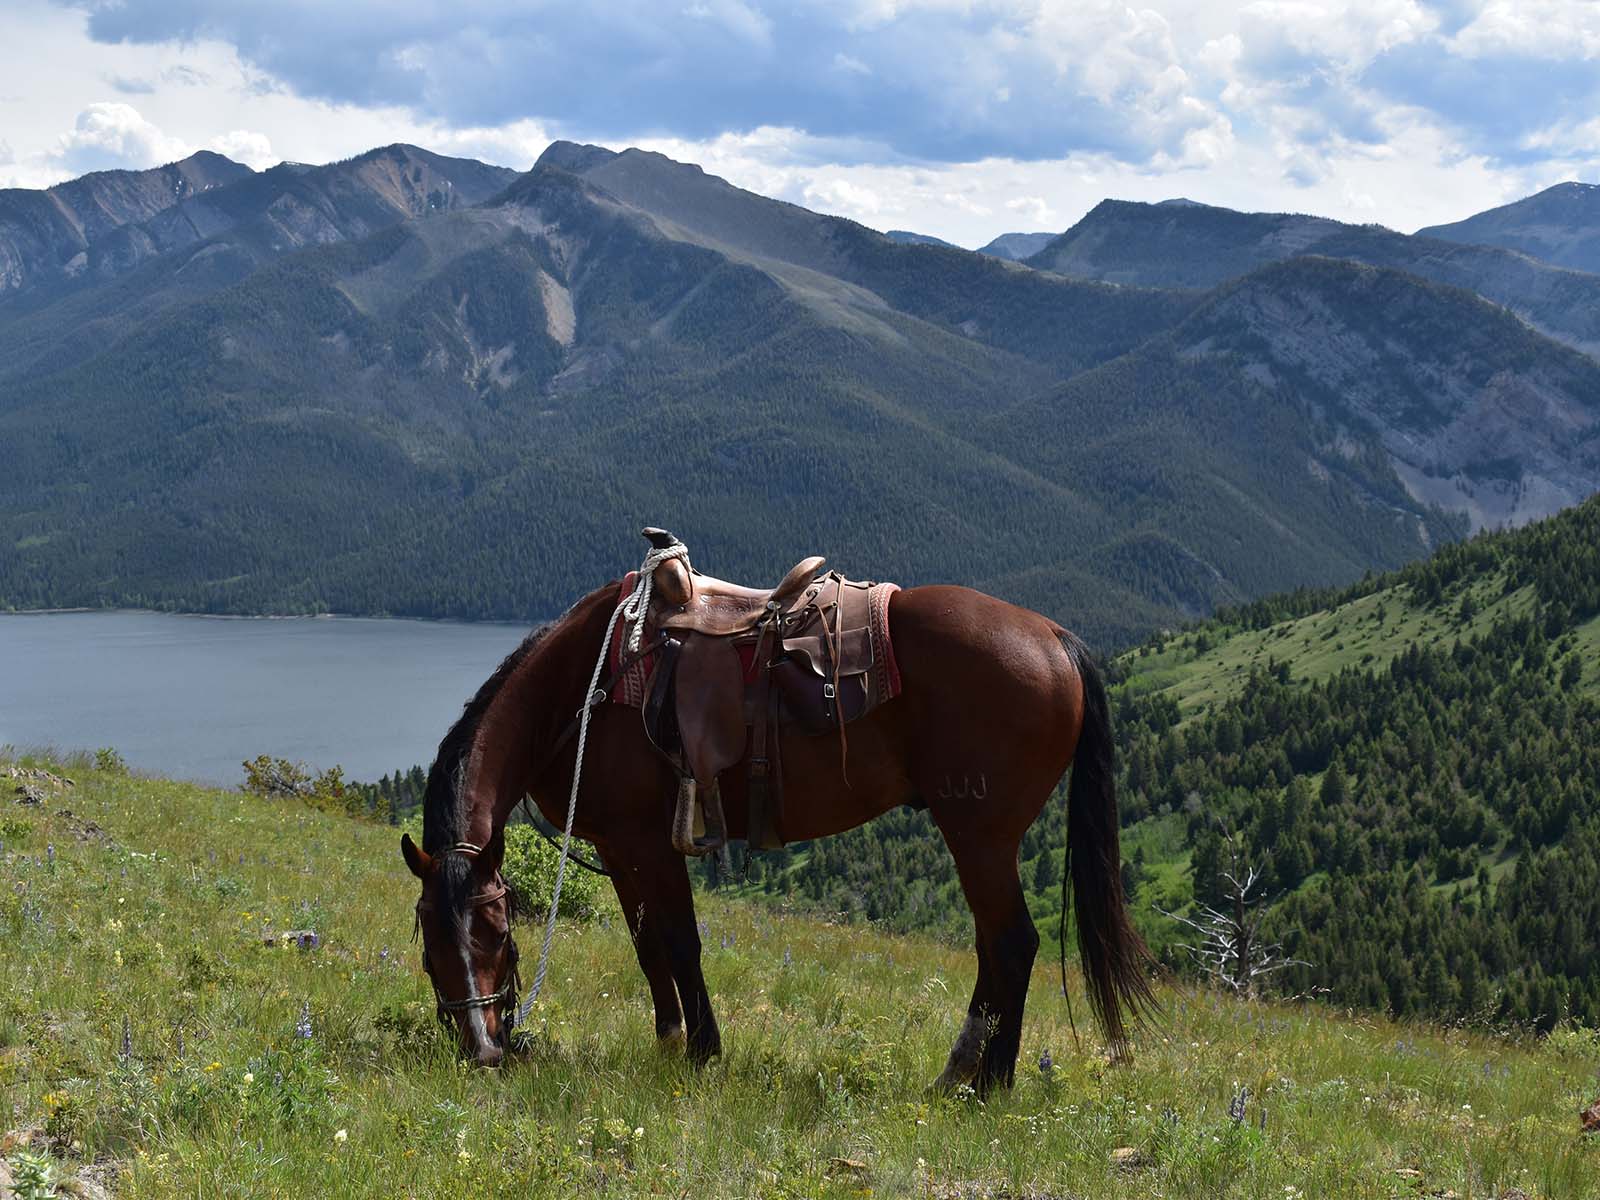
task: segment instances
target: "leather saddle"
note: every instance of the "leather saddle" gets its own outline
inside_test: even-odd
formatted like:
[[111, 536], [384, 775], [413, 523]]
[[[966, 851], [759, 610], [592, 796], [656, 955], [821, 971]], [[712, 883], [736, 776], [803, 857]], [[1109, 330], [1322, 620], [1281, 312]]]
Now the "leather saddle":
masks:
[[[887, 600], [895, 585], [850, 581], [833, 572], [818, 578], [825, 559], [813, 555], [796, 564], [776, 587], [763, 591], [694, 572], [683, 559], [670, 559], [655, 568], [647, 627], [663, 638], [642, 704], [647, 735], [679, 770], [680, 783], [672, 833], [677, 850], [699, 856], [721, 848], [727, 839], [719, 776], [746, 762], [747, 840], [751, 848], [772, 849], [783, 845], [781, 772], [778, 760], [781, 735], [820, 736], [836, 732], [841, 740], [841, 764], [846, 752], [844, 726], [893, 696], [899, 680], [883, 668], [887, 655]], [[671, 533], [650, 527], [644, 534], [658, 550], [678, 543]]]

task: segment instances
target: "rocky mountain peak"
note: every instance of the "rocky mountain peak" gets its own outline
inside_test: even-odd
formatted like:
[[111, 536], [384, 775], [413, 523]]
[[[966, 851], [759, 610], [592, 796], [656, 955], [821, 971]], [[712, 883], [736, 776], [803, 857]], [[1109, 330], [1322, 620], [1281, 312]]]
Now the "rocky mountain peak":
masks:
[[601, 146], [557, 140], [551, 143], [535, 162], [535, 167], [550, 167], [581, 174], [617, 157], [617, 153]]

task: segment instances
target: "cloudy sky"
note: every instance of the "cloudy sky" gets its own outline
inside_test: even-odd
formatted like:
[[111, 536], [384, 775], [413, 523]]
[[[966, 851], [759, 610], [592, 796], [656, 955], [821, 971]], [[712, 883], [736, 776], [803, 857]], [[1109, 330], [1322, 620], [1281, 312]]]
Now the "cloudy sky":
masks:
[[319, 163], [399, 140], [526, 169], [553, 137], [655, 148], [753, 189], [884, 228], [909, 228], [975, 247], [1004, 230], [1064, 229], [1105, 196], [1150, 200], [1179, 196], [1238, 208], [1306, 211], [1403, 229], [1455, 219], [1569, 178], [1600, 183], [1600, 2], [1592, 0], [712, 0], [50, 0], [0, 2], [0, 185], [38, 187], [95, 169], [150, 166], [208, 147], [260, 168], [284, 159]]

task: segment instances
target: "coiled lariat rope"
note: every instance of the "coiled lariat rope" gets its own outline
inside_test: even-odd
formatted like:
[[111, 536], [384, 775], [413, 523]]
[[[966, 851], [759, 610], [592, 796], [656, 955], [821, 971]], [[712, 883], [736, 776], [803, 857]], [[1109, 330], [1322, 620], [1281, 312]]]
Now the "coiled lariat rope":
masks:
[[654, 571], [665, 562], [679, 558], [689, 567], [687, 546], [675, 540], [670, 546], [649, 551], [641, 564], [634, 590], [619, 603], [609, 619], [580, 714], [575, 764], [553, 895], [549, 909], [537, 969], [531, 989], [515, 1012], [515, 1026], [524, 1024], [542, 989], [548, 967], [566, 866], [568, 861], [589, 721], [594, 708], [606, 698], [598, 688], [599, 680], [610, 651], [611, 639], [619, 618], [630, 628], [627, 639], [628, 651], [638, 651], [652, 592]]

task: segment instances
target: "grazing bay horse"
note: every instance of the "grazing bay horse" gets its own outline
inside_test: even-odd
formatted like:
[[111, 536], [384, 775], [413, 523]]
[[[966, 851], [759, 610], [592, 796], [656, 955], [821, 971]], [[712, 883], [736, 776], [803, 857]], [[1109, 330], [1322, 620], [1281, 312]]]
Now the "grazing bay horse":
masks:
[[[1129, 922], [1123, 895], [1108, 702], [1101, 677], [1080, 639], [1044, 616], [963, 587], [925, 586], [894, 592], [887, 609], [901, 691], [850, 725], [846, 748], [837, 737], [784, 737], [780, 765], [785, 841], [810, 840], [845, 831], [902, 804], [927, 809], [950, 849], [975, 922], [978, 971], [968, 1013], [937, 1084], [946, 1089], [968, 1083], [980, 1092], [1013, 1082], [1026, 997], [1039, 941], [1018, 877], [1018, 845], [1071, 763], [1064, 891], [1070, 879], [1088, 998], [1114, 1056], [1126, 1053], [1126, 1020], [1152, 1003], [1149, 952]], [[497, 1066], [507, 1047], [518, 978], [507, 891], [499, 873], [505, 823], [526, 793], [558, 828], [564, 824], [580, 739], [571, 738], [573, 714], [584, 708], [598, 651], [607, 638], [623, 581], [612, 581], [580, 600], [561, 618], [532, 632], [481, 687], [441, 743], [427, 781], [422, 846], [404, 836], [402, 854], [423, 887], [417, 909], [424, 959], [444, 1020], [453, 1019], [463, 1052], [484, 1066]], [[657, 1037], [682, 1043], [697, 1064], [720, 1053], [720, 1036], [701, 966], [701, 948], [687, 863], [672, 840], [678, 779], [672, 765], [649, 744], [638, 709], [601, 702], [592, 709], [573, 829], [603, 856], [653, 999]], [[728, 837], [747, 836], [746, 773], [732, 768], [721, 776]]]

